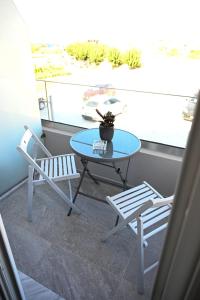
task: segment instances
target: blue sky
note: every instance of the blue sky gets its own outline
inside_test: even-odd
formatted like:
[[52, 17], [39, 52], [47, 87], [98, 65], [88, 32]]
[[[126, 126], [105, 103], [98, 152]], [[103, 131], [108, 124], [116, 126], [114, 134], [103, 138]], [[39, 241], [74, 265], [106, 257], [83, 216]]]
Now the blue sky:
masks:
[[184, 41], [192, 41], [200, 44], [200, 19], [198, 15], [199, 9], [199, 4], [197, 0], [114, 0], [100, 0], [102, 1], [93, 0], [14, 0], [20, 12], [28, 26], [31, 40], [37, 42], [69, 42], [77, 40], [98, 39], [105, 42], [127, 44], [135, 43], [142, 44], [154, 42], [160, 40], [172, 41], [178, 43]]

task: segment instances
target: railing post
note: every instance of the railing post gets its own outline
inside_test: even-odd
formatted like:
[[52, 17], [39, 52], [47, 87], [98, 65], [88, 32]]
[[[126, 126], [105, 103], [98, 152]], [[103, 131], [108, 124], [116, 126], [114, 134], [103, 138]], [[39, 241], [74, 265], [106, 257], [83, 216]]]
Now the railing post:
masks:
[[48, 119], [51, 121], [53, 121], [52, 110], [52, 106], [51, 101], [53, 100], [49, 97], [51, 96], [48, 96], [47, 85], [47, 83], [44, 79], [45, 89], [45, 94], [47, 106], [48, 114]]
[[54, 117], [53, 106], [52, 96], [50, 94], [49, 98], [48, 102], [49, 100], [49, 109], [50, 107], [49, 112], [49, 120], [54, 121]]

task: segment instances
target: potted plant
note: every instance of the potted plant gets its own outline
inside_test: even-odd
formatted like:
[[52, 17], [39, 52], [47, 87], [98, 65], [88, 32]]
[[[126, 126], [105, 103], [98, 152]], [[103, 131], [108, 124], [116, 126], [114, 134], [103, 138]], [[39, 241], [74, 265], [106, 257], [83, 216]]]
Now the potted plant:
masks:
[[102, 121], [100, 121], [99, 131], [100, 137], [103, 140], [111, 141], [113, 137], [114, 133], [114, 127], [115, 115], [111, 114], [113, 113], [109, 111], [105, 114], [103, 116], [100, 111], [97, 108], [96, 111], [100, 116], [102, 119]]

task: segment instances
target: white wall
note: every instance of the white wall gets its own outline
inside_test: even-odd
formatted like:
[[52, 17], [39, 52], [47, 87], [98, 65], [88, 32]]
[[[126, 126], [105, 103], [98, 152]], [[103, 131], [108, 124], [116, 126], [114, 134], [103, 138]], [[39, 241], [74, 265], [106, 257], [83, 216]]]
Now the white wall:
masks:
[[21, 17], [14, 4], [11, 0], [0, 0], [0, 195], [19, 182], [27, 175], [27, 167], [20, 155], [17, 153], [16, 148], [24, 131], [23, 126], [25, 124], [29, 124], [37, 131], [41, 130], [39, 111], [35, 93], [34, 75], [31, 56], [31, 49], [25, 25]]

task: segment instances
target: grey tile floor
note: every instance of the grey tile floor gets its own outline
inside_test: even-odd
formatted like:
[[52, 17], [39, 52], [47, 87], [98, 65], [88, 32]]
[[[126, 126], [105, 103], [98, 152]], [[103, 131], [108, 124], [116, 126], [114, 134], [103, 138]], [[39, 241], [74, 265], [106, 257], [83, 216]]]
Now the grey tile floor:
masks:
[[63, 300], [65, 299], [61, 297], [47, 288], [37, 282], [28, 276], [23, 273], [19, 271], [19, 274], [24, 293], [26, 300], [33, 300], [37, 299], [44, 300], [48, 299], [49, 300]]
[[[149, 272], [145, 278], [145, 296], [138, 295], [136, 288], [136, 244], [135, 238], [127, 227], [104, 243], [100, 241], [103, 236], [113, 225], [116, 217], [113, 211], [108, 205], [87, 197], [79, 195], [76, 202], [83, 213], [79, 215], [73, 212], [69, 218], [67, 215], [68, 207], [48, 185], [37, 187], [34, 197], [33, 212], [33, 223], [28, 222], [26, 211], [27, 188], [26, 183], [11, 195], [0, 202], [0, 210], [4, 223], [18, 270], [24, 273], [62, 297], [66, 299], [80, 300], [85, 299], [105, 300], [122, 299], [126, 300], [133, 299], [149, 299], [156, 271]], [[117, 193], [119, 189], [109, 185], [101, 183], [97, 185], [89, 179], [85, 179], [83, 186], [84, 191], [103, 197]], [[159, 257], [163, 242], [163, 233], [153, 240], [148, 248], [146, 263], [150, 263]], [[62, 190], [67, 191], [67, 184], [61, 184]], [[78, 182], [76, 181], [73, 187], [74, 191]]]

